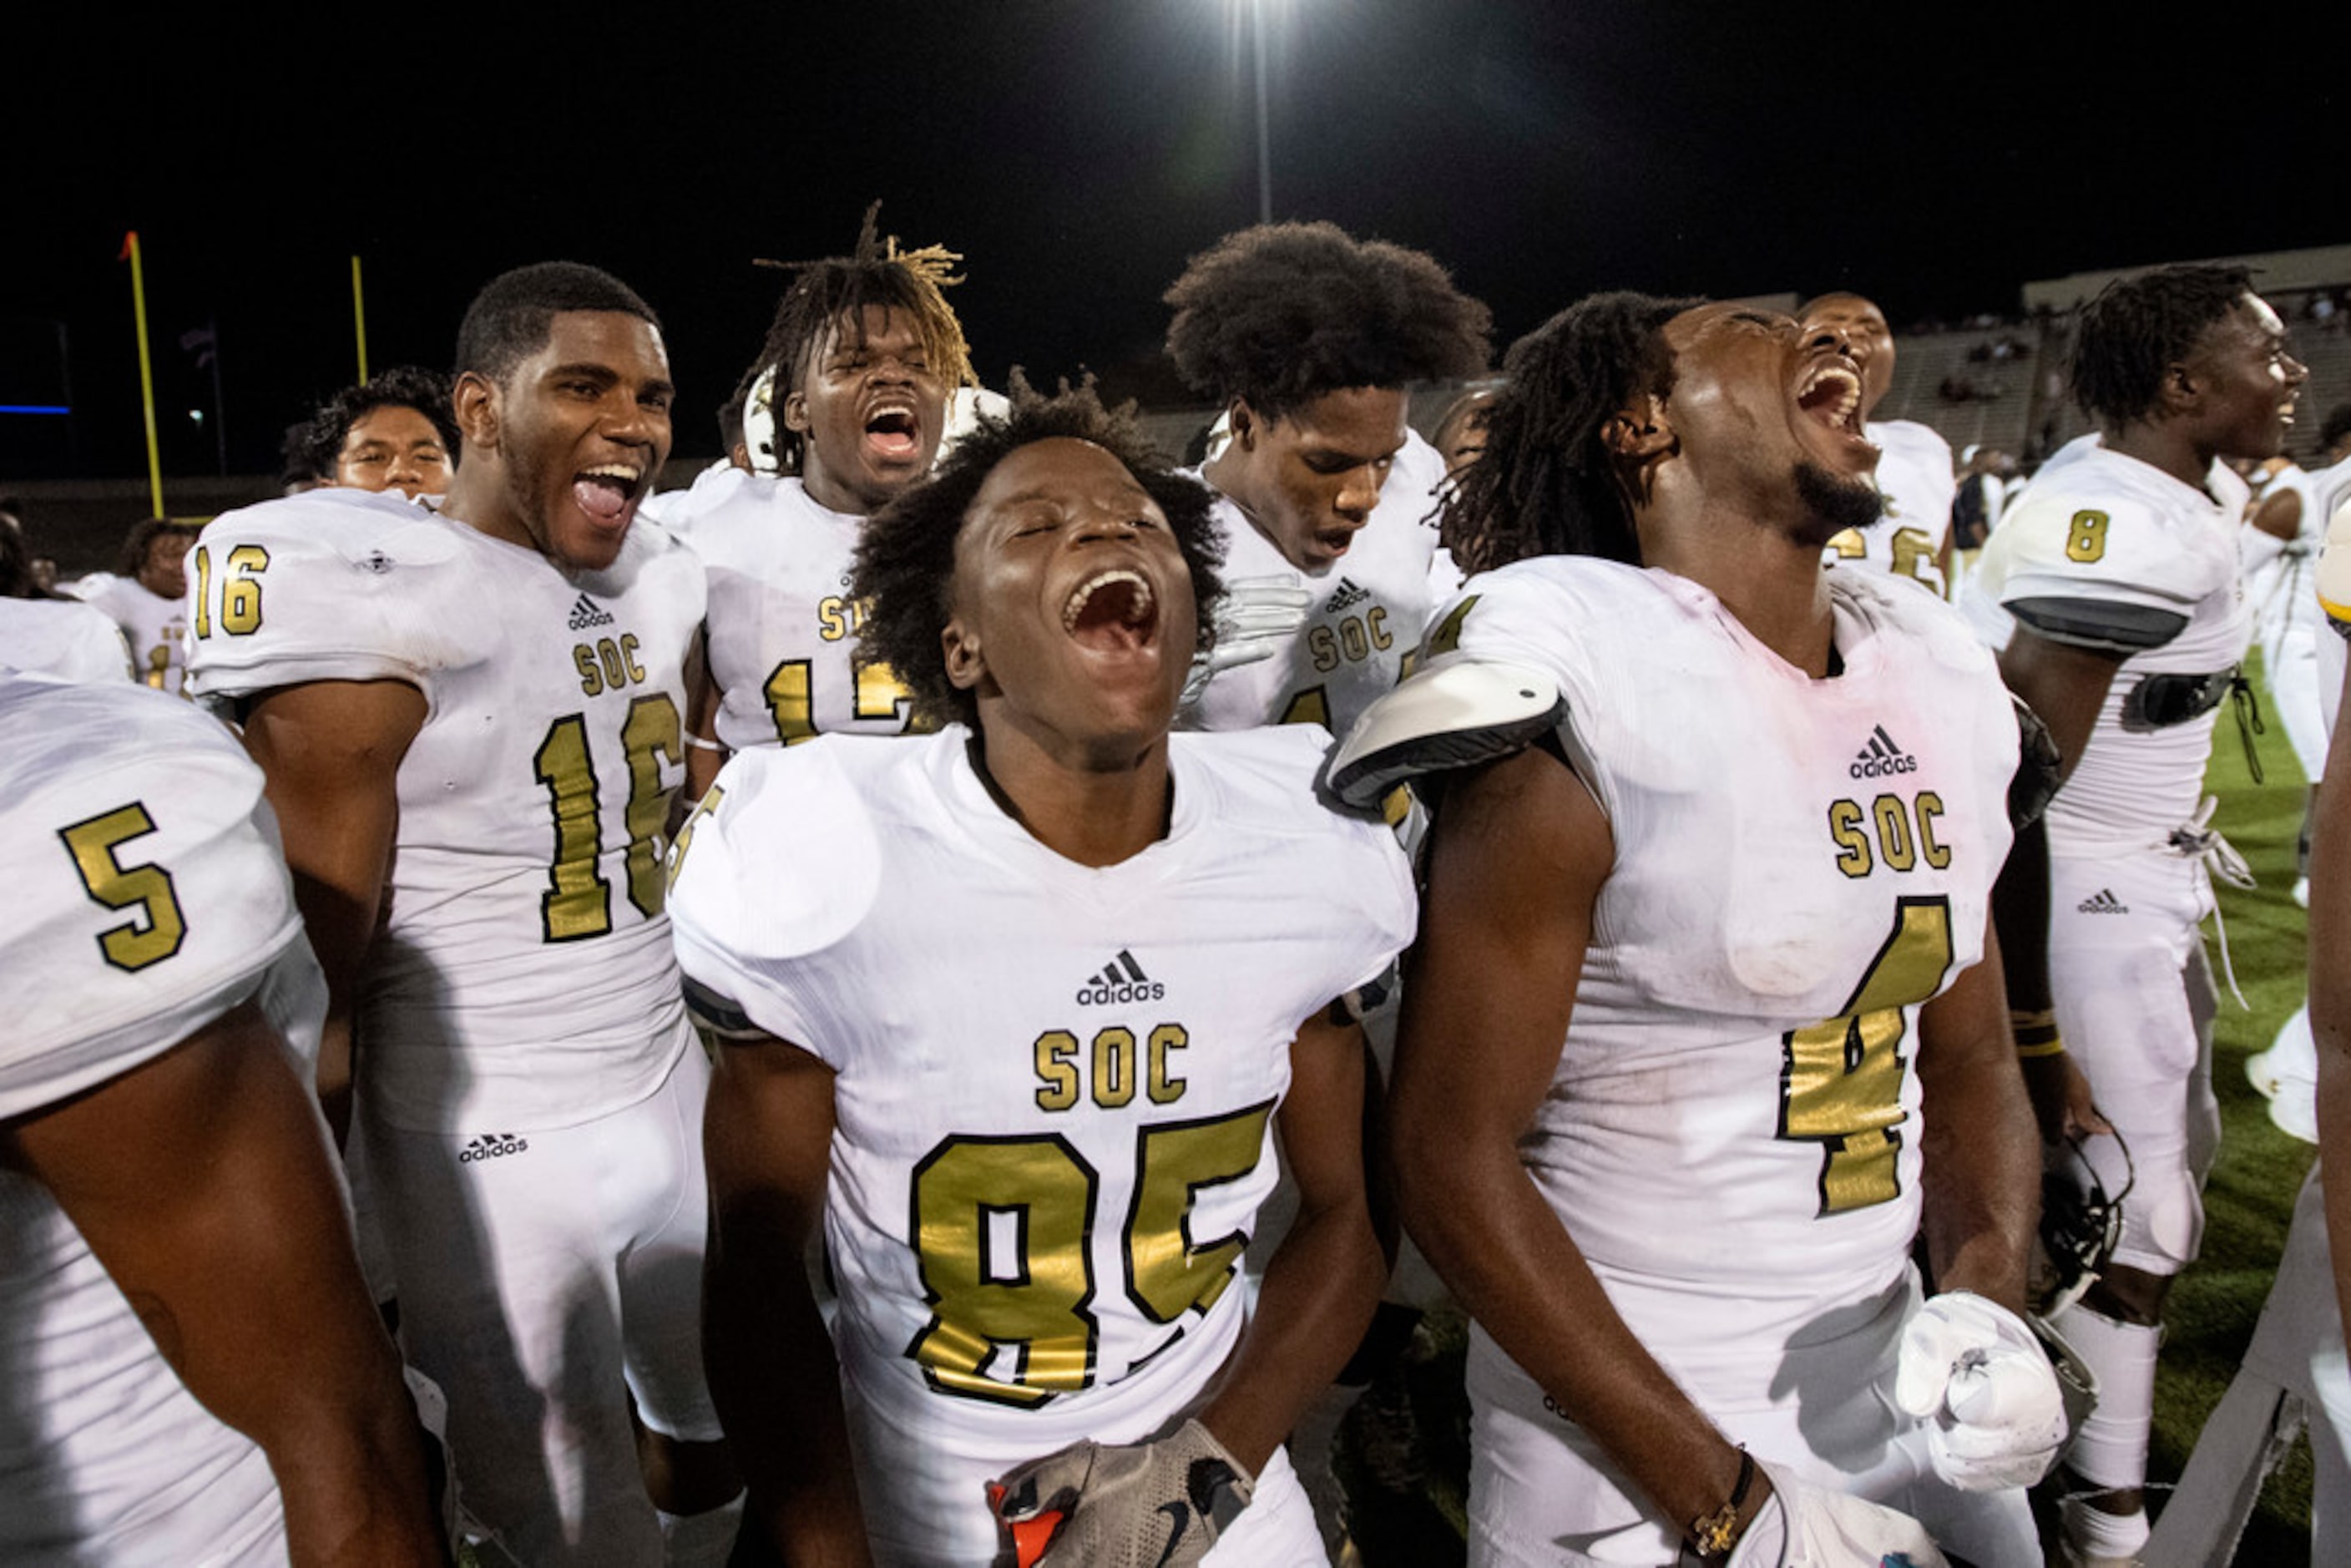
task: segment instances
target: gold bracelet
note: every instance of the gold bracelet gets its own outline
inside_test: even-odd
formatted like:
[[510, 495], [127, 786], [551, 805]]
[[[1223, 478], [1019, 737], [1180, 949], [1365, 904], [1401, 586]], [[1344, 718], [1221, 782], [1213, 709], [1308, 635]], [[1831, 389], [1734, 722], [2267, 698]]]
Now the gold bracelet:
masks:
[[2049, 1009], [2011, 1009], [2010, 1016], [2013, 1045], [2019, 1059], [2041, 1059], [2063, 1053], [2064, 1048], [2053, 1011]]
[[1695, 1553], [1701, 1561], [1726, 1556], [1738, 1539], [1739, 1513], [1750, 1491], [1755, 1473], [1755, 1463], [1742, 1444], [1740, 1448], [1740, 1468], [1729, 1500], [1719, 1509], [1694, 1520], [1688, 1531]]

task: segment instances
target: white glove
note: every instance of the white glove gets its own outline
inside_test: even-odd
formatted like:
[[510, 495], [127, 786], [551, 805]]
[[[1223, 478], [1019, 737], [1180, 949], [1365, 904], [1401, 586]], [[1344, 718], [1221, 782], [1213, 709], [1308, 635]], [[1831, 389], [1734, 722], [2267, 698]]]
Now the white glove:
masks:
[[1282, 643], [1303, 625], [1314, 604], [1314, 595], [1293, 580], [1277, 576], [1230, 580], [1210, 612], [1216, 636], [1213, 647], [1195, 656], [1179, 704], [1186, 708], [1197, 702], [1212, 679], [1226, 670], [1268, 659], [1280, 651]]
[[1155, 1442], [1110, 1448], [1084, 1440], [1019, 1467], [988, 1488], [990, 1505], [1010, 1533], [1019, 1568], [1042, 1562], [1081, 1568], [1187, 1568], [1204, 1556], [1252, 1497], [1254, 1479], [1196, 1419]]
[[1760, 1465], [1774, 1489], [1726, 1559], [1726, 1568], [1950, 1568], [1948, 1561], [1918, 1521], [1896, 1511], [1799, 1479], [1775, 1466]]
[[1987, 1491], [2033, 1485], [2048, 1472], [2068, 1436], [2062, 1391], [2047, 1354], [2024, 1321], [1994, 1302], [1971, 1292], [1951, 1291], [1928, 1299], [1905, 1329], [1898, 1356], [1894, 1401], [1904, 1413], [1929, 1423], [1929, 1454], [1938, 1475], [1963, 1491]]

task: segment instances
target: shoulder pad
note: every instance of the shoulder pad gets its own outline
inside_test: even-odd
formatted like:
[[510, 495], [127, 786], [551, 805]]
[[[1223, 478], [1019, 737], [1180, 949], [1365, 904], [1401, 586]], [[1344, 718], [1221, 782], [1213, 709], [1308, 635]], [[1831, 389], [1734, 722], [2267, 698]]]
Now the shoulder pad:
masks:
[[414, 506], [360, 492], [329, 490], [230, 512], [207, 526], [190, 561], [190, 688], [200, 697], [232, 695], [314, 680], [392, 678], [426, 687], [429, 672], [455, 662], [463, 616], [435, 615], [423, 585], [446, 580], [461, 547], [450, 524]]
[[1564, 721], [1567, 706], [1551, 677], [1520, 666], [1463, 659], [1417, 673], [1364, 713], [1332, 753], [1326, 772], [1326, 788], [1345, 804], [1362, 810], [1375, 808], [1395, 786], [1416, 776], [1479, 765], [1515, 754]]
[[2129, 654], [2162, 646], [2178, 637], [2189, 622], [2189, 617], [2179, 612], [2112, 600], [2056, 597], [2032, 597], [2009, 601], [2003, 606], [2017, 621], [2048, 641], [2078, 647]]
[[2316, 591], [2322, 607], [2335, 632], [2351, 638], [2351, 500], [2337, 508], [2330, 520], [2316, 574]]
[[862, 795], [865, 780], [853, 777], [822, 739], [795, 748], [758, 747], [737, 754], [723, 769], [675, 842], [668, 906], [674, 923], [744, 965], [804, 956], [832, 946], [862, 922], [880, 889], [881, 846]]

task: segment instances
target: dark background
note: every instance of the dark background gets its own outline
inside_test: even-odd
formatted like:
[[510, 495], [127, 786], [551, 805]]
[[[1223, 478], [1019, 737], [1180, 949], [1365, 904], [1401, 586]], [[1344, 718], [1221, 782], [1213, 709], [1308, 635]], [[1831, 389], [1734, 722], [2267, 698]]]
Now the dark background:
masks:
[[[230, 470], [274, 473], [281, 428], [355, 373], [349, 256], [364, 256], [370, 364], [444, 363], [472, 289], [503, 267], [559, 255], [611, 267], [664, 312], [683, 394], [679, 452], [716, 453], [712, 413], [756, 348], [781, 280], [750, 260], [841, 252], [874, 196], [890, 233], [964, 251], [970, 281], [954, 293], [987, 381], [1100, 371], [1115, 391], [1153, 395], [1164, 290], [1188, 256], [1257, 214], [1255, 107], [1247, 0], [1002, 0], [827, 6], [773, 0], [759, 5], [347, 8], [284, 26], [52, 3], [10, 24], [11, 200], [0, 268], [0, 402], [71, 402], [71, 417], [0, 416], [0, 478], [132, 477], [144, 472], [124, 230], [141, 232], [167, 475], [194, 475]], [[2321, 149], [2343, 149], [2339, 97], [2317, 65], [2342, 57], [2342, 12], [2284, 6], [2168, 30], [2144, 6], [2105, 17], [2043, 5], [1724, 6], [1420, 0], [1266, 0], [1274, 211], [1427, 248], [1494, 308], [1501, 342], [1594, 287], [1740, 295], [1853, 286], [1878, 297], [1896, 323], [2014, 308], [2021, 282], [2081, 269], [2325, 244], [2345, 237], [2341, 193], [2319, 185]], [[181, 337], [214, 329], [225, 403], [214, 413], [212, 371]]]

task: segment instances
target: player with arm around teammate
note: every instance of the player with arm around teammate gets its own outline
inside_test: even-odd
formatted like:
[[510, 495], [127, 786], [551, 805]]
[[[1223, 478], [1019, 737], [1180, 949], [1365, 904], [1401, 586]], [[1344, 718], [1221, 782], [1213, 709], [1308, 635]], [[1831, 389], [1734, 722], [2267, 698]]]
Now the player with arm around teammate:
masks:
[[[792, 1561], [986, 1564], [1008, 1547], [1023, 1562], [1291, 1563], [1321, 1558], [1311, 1512], [1279, 1448], [1298, 1410], [1334, 1374], [1368, 1320], [1384, 1270], [1363, 1184], [1361, 1035], [1333, 1002], [1378, 975], [1409, 934], [1413, 904], [1401, 853], [1382, 828], [1332, 814], [1312, 794], [1321, 747], [1305, 730], [1172, 738], [1166, 733], [1216, 580], [1206, 492], [1163, 467], [1084, 392], [987, 419], [931, 480], [870, 520], [857, 579], [871, 640], [933, 711], [959, 722], [935, 737], [883, 745], [845, 737], [736, 758], [682, 834], [672, 907], [688, 983], [724, 1040], [705, 1132], [715, 1207], [705, 1303], [712, 1381], [759, 1513]], [[1274, 1183], [1276, 1137], [1302, 1207], [1254, 1303], [1238, 1274], [1257, 1207]], [[801, 1249], [820, 1219], [841, 1303], [830, 1344], [810, 1301]]]
[[331, 1150], [306, 1082], [324, 996], [295, 910], [257, 771], [213, 720], [124, 682], [78, 687], [0, 666], [0, 863], [12, 894], [0, 919], [0, 966], [14, 1012], [0, 1050], [0, 1559], [14, 1562], [429, 1564], [448, 1560], [428, 1499], [426, 1448], [393, 1352], [362, 1290]]
[[[1420, 936], [1405, 972], [1391, 1140], [1405, 1225], [1472, 1315], [1472, 1563], [1873, 1562], [1884, 1552], [1938, 1562], [1924, 1531], [1979, 1563], [2039, 1562], [2022, 1489], [2046, 1468], [2064, 1430], [2054, 1377], [2020, 1315], [2037, 1168], [1987, 927], [1989, 889], [2006, 848], [2016, 721], [1986, 654], [1931, 597], [1819, 565], [1824, 539], [1876, 514], [1848, 338], [1743, 308], [1608, 294], [1585, 300], [1519, 345], [1458, 502], [1479, 568], [1429, 633], [1426, 665], [1360, 722], [1333, 760], [1332, 783], [1351, 800], [1375, 800], [1398, 779], [1439, 769]], [[1921, 1304], [1908, 1249], [1923, 1227], [1938, 1293]]]
[[451, 1398], [451, 1428], [469, 1510], [522, 1562], [641, 1563], [726, 1546], [732, 1479], [699, 1371], [697, 1276], [704, 1228], [698, 1124], [707, 1066], [684, 1014], [663, 906], [664, 831], [684, 771], [681, 720], [705, 596], [699, 562], [659, 529], [632, 526], [669, 448], [672, 381], [657, 319], [632, 290], [593, 267], [551, 262], [501, 275], [479, 293], [460, 327], [454, 404], [465, 447], [437, 517], [392, 496], [329, 488], [225, 515], [207, 528], [193, 570], [195, 689], [235, 711], [269, 783], [308, 933], [329, 977], [329, 1103], [357, 1099], [368, 1172], [399, 1282], [403, 1344]]

